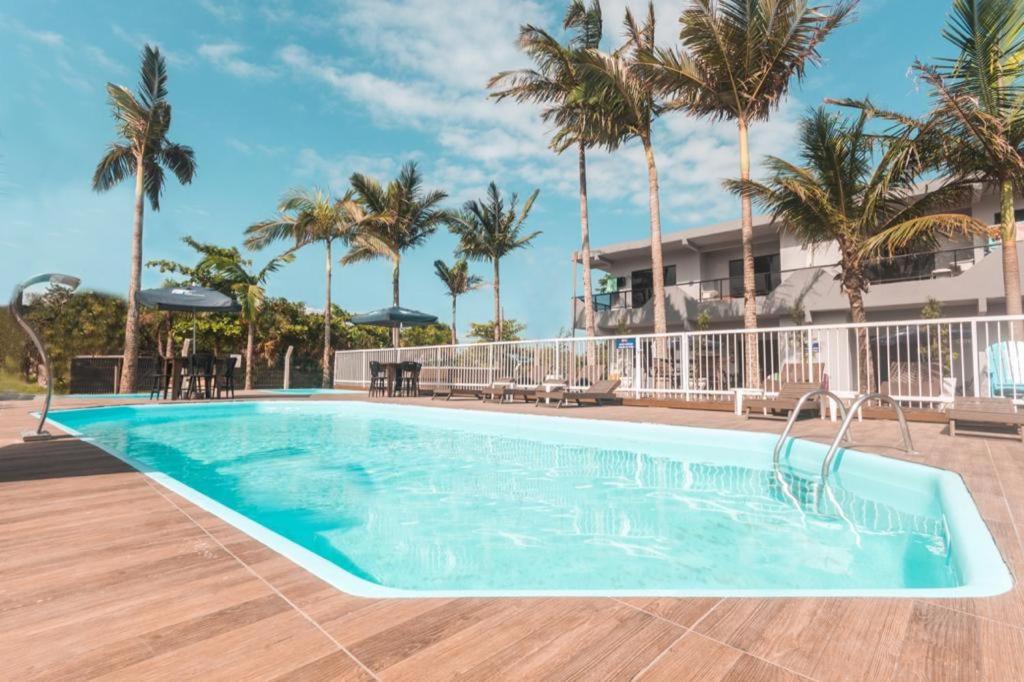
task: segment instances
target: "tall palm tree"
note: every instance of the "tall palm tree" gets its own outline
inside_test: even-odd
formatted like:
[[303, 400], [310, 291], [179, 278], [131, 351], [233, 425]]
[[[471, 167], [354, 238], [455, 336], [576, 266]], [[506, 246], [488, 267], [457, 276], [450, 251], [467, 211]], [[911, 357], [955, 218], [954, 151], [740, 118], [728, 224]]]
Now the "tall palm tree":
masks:
[[213, 256], [208, 266], [228, 284], [231, 292], [240, 305], [240, 318], [247, 326], [247, 337], [245, 353], [245, 375], [244, 384], [245, 390], [252, 390], [255, 330], [257, 319], [264, 302], [266, 282], [270, 274], [279, 270], [281, 266], [294, 260], [294, 252], [288, 252], [271, 259], [259, 270], [252, 270], [252, 261], [243, 258], [237, 249], [231, 248], [229, 253]]
[[443, 260], [434, 260], [435, 273], [444, 285], [452, 301], [451, 343], [455, 346], [458, 342], [456, 327], [456, 306], [458, 297], [479, 288], [483, 281], [481, 277], [469, 273], [467, 260], [463, 258], [456, 261], [452, 266], [448, 266]]
[[171, 124], [171, 106], [167, 99], [167, 74], [165, 61], [158, 48], [146, 44], [141, 55], [140, 79], [137, 94], [123, 86], [108, 83], [106, 87], [119, 139], [111, 144], [95, 169], [92, 181], [93, 190], [97, 192], [107, 191], [133, 175], [135, 179], [135, 198], [131, 261], [124, 343], [124, 356], [120, 392], [134, 391], [137, 381], [139, 344], [139, 312], [135, 296], [141, 287], [144, 200], [148, 199], [152, 210], [158, 211], [165, 178], [164, 169], [170, 170], [182, 185], [191, 183], [197, 168], [193, 150], [189, 147], [171, 142], [167, 137]]
[[649, 3], [646, 18], [642, 25], [638, 24], [631, 11], [626, 9], [624, 21], [626, 42], [613, 53], [605, 53], [595, 49], [587, 49], [579, 59], [580, 71], [589, 100], [593, 102], [598, 115], [593, 138], [603, 147], [615, 149], [628, 140], [639, 139], [644, 151], [648, 175], [652, 274], [652, 291], [655, 333], [667, 332], [661, 228], [659, 182], [652, 141], [652, 124], [660, 110], [651, 81], [644, 76], [639, 58], [655, 49], [655, 21], [653, 3]]
[[316, 189], [292, 189], [284, 195], [278, 207], [278, 216], [253, 224], [246, 231], [246, 248], [261, 249], [274, 242], [281, 241], [292, 242], [291, 252], [312, 244], [323, 244], [326, 252], [325, 267], [325, 303], [323, 315], [322, 387], [328, 388], [332, 385], [331, 364], [331, 327], [332, 309], [331, 294], [333, 259], [332, 251], [334, 242], [347, 243], [353, 236], [355, 206], [351, 194], [347, 193], [339, 199], [332, 198], [329, 193]]
[[[890, 141], [883, 145], [864, 128], [870, 116], [864, 113], [852, 121], [818, 107], [800, 122], [799, 165], [769, 155], [764, 162], [770, 176], [763, 183], [744, 179], [726, 181], [726, 187], [771, 212], [782, 227], [804, 244], [837, 243], [840, 251], [840, 284], [849, 301], [852, 322], [867, 322], [863, 297], [869, 286], [865, 268], [872, 254], [892, 242], [891, 235], [911, 235], [933, 241], [938, 234], [972, 234], [988, 230], [972, 217], [944, 212], [968, 201], [972, 190], [968, 182], [951, 182], [931, 192], [916, 193], [916, 183], [922, 169], [915, 149], [909, 141]], [[873, 374], [866, 329], [859, 330], [859, 343], [862, 390], [870, 390]]]
[[[930, 87], [933, 104], [932, 110], [921, 120], [877, 109], [868, 101], [843, 100], [838, 103], [860, 108], [897, 123], [893, 136], [915, 134], [931, 151], [931, 160], [951, 178], [970, 179], [997, 187], [1000, 195], [1000, 230], [1006, 314], [1021, 315], [1022, 303], [1014, 199], [1024, 188], [1024, 5], [1017, 0], [956, 0], [943, 36], [959, 51], [958, 57], [939, 60], [934, 66], [915, 62], [914, 69]], [[1024, 335], [1024, 325], [1017, 325], [1018, 334]]]
[[588, 5], [582, 0], [571, 0], [563, 21], [563, 28], [573, 32], [565, 45], [542, 29], [531, 25], [521, 26], [518, 42], [520, 49], [532, 59], [536, 68], [501, 72], [488, 81], [488, 87], [496, 90], [491, 96], [498, 100], [511, 98], [519, 102], [534, 102], [543, 104], [542, 119], [558, 126], [550, 146], [558, 154], [573, 146], [577, 147], [579, 182], [581, 237], [581, 258], [583, 262], [584, 316], [586, 335], [592, 337], [596, 335], [590, 260], [590, 242], [586, 166], [586, 150], [595, 144], [597, 104], [587, 91], [579, 72], [579, 60], [585, 50], [597, 50], [602, 36], [602, 18], [599, 0], [591, 0]]
[[[398, 176], [385, 187], [378, 180], [360, 173], [353, 174], [350, 179], [358, 209], [356, 228], [348, 251], [340, 261], [344, 264], [380, 259], [390, 260], [392, 264], [392, 283], [393, 305], [400, 306], [400, 266], [402, 253], [421, 245], [441, 226], [449, 222], [452, 214], [439, 206], [449, 195], [441, 190], [424, 191], [422, 177], [415, 162], [410, 161], [402, 167]], [[392, 329], [392, 342], [396, 348], [399, 344], [399, 329]]]
[[[820, 62], [819, 47], [823, 40], [849, 17], [856, 0], [845, 0], [827, 8], [809, 6], [806, 0], [753, 1], [749, 0], [695, 0], [680, 16], [679, 47], [654, 49], [641, 56], [645, 73], [664, 100], [664, 110], [679, 110], [713, 120], [735, 120], [738, 128], [740, 179], [750, 179], [748, 128], [752, 122], [767, 120], [786, 94], [793, 79], [802, 80], [806, 64]], [[757, 327], [756, 287], [752, 241], [752, 211], [749, 197], [741, 194], [741, 232], [744, 287], [744, 327], [751, 330]], [[760, 376], [757, 343], [746, 343], [745, 348], [747, 379], [757, 385]]]
[[245, 390], [252, 390], [252, 373], [256, 322], [265, 297], [265, 285], [270, 274], [279, 270], [281, 266], [294, 260], [294, 253], [288, 252], [272, 259], [259, 271], [251, 271], [252, 261], [244, 258], [237, 248], [199, 242], [188, 235], [181, 240], [201, 256], [194, 266], [168, 260], [155, 260], [147, 262], [147, 267], [156, 267], [162, 273], [172, 273], [184, 276], [184, 280], [170, 281], [176, 285], [197, 285], [215, 289], [235, 298], [241, 306], [240, 318], [247, 328], [247, 341], [245, 353]]
[[521, 210], [517, 210], [518, 195], [513, 193], [507, 203], [493, 180], [488, 186], [487, 195], [484, 199], [467, 201], [461, 214], [450, 221], [450, 230], [459, 237], [458, 255], [469, 259], [490, 261], [493, 267], [494, 309], [494, 342], [502, 339], [502, 312], [500, 296], [500, 260], [511, 252], [528, 246], [542, 232], [538, 231], [523, 235], [524, 224], [539, 193], [539, 189], [535, 189], [523, 205]]

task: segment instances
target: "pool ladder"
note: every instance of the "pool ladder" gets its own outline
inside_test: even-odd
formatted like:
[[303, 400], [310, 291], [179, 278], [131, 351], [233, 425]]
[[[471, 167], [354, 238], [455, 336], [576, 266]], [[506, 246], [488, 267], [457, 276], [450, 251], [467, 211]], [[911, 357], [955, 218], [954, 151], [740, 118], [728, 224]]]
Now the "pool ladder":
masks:
[[840, 398], [827, 389], [815, 389], [801, 396], [791, 413], [785, 428], [775, 446], [773, 454], [773, 466], [777, 472], [782, 448], [788, 438], [796, 419], [800, 413], [801, 409], [808, 399], [819, 396], [827, 396], [838, 405], [843, 420], [822, 464], [821, 472], [822, 482], [826, 484], [832, 467], [832, 463], [843, 440], [850, 442], [848, 431], [854, 418], [865, 403], [871, 400], [877, 400], [888, 403], [894, 408], [901, 430], [905, 452], [915, 454], [907, 421], [900, 405], [890, 396], [876, 392], [865, 394], [856, 399], [848, 410]]

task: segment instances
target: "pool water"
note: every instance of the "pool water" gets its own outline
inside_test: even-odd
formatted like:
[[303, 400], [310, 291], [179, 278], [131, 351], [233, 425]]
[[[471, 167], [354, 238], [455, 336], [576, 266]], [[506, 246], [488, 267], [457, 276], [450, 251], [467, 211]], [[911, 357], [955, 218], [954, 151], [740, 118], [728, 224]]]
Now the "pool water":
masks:
[[364, 595], [499, 594], [687, 594], [860, 593], [881, 594], [1001, 591], [1009, 587], [1007, 571], [960, 479], [940, 470], [848, 451], [826, 491], [814, 473], [825, 448], [810, 444], [794, 446], [778, 477], [771, 468], [772, 436], [734, 432], [345, 401], [296, 404], [280, 402], [98, 408], [57, 412], [53, 419], [157, 477], [348, 591]]
[[341, 389], [307, 388], [293, 388], [285, 389], [261, 389], [261, 392], [274, 394], [289, 395], [305, 395], [309, 396], [316, 395], [346, 395], [365, 394], [365, 391], [360, 391]]

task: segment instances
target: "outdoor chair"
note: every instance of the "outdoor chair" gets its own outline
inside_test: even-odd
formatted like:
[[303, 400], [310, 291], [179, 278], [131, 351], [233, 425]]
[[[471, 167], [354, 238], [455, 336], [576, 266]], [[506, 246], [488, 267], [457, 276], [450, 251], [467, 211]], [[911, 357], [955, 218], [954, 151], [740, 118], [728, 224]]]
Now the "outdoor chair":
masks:
[[214, 373], [214, 355], [207, 353], [195, 353], [189, 357], [185, 398], [189, 400], [193, 397], [200, 398], [210, 398]]
[[382, 395], [386, 395], [387, 391], [387, 381], [386, 374], [380, 362], [376, 361], [369, 361], [370, 379], [369, 396]]
[[1018, 412], [1017, 407], [1010, 398], [956, 397], [953, 406], [947, 413], [949, 435], [953, 437], [967, 433], [974, 435], [993, 435], [992, 432], [974, 429], [966, 430], [957, 425], [964, 423], [975, 425], [1002, 426], [1013, 430], [1010, 432], [1024, 442], [1024, 413]]
[[396, 383], [395, 393], [409, 397], [414, 397], [419, 395], [419, 375], [423, 364], [413, 361], [406, 361], [401, 363]]
[[236, 365], [235, 357], [230, 356], [225, 360], [222, 372], [216, 375], [215, 381], [216, 399], [222, 398], [222, 393], [226, 395], [230, 394], [230, 398], [234, 399], [235, 393], [234, 373]]
[[513, 382], [511, 377], [503, 377], [491, 382], [491, 384], [481, 392], [483, 400], [491, 402], [503, 402], [507, 397]]
[[544, 404], [558, 408], [563, 407], [573, 402], [579, 407], [583, 406], [585, 402], [598, 406], [606, 402], [612, 402], [617, 400], [616, 391], [620, 384], [620, 380], [606, 380], [598, 381], [584, 390], [557, 389], [546, 393], [542, 392], [537, 394], [537, 405]]
[[[820, 382], [784, 382], [778, 392], [777, 397], [749, 398], [744, 400], [745, 416], [749, 419], [752, 415], [759, 416], [779, 416], [788, 417], [790, 412], [794, 410], [801, 397], [808, 392], [824, 387]], [[801, 408], [801, 413], [815, 411], [821, 413], [824, 408], [823, 402], [817, 396], [806, 401]], [[756, 415], [757, 409], [761, 411], [762, 415]]]
[[1003, 341], [991, 345], [986, 350], [990, 391], [992, 396], [1006, 396], [1015, 397], [1024, 395], [1024, 341]]
[[167, 399], [169, 394], [172, 377], [171, 372], [173, 366], [172, 361], [161, 357], [158, 359], [157, 368], [152, 376], [151, 383], [151, 389], [149, 395], [149, 399], [160, 398], [162, 393], [163, 399]]

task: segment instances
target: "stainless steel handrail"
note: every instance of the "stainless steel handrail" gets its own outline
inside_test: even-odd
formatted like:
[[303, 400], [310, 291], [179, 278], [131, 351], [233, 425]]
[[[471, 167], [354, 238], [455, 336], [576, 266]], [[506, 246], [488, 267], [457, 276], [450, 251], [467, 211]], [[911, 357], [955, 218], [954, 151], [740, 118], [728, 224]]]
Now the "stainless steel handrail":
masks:
[[794, 409], [792, 410], [786, 425], [775, 446], [773, 454], [773, 467], [778, 467], [782, 447], [788, 437], [793, 426], [800, 413], [801, 409], [808, 399], [817, 396], [827, 396], [837, 403], [844, 422], [847, 420], [848, 413], [841, 399], [831, 391], [822, 388], [810, 391], [804, 394], [798, 401]]
[[904, 449], [907, 453], [915, 453], [908, 425], [902, 409], [898, 402], [890, 396], [882, 393], [875, 392], [866, 394], [860, 397], [851, 405], [829, 450], [822, 464], [821, 474], [823, 483], [827, 482], [833, 460], [839, 447], [840, 441], [848, 429], [853, 419], [864, 403], [870, 400], [877, 400], [891, 404], [895, 410], [903, 437]]

